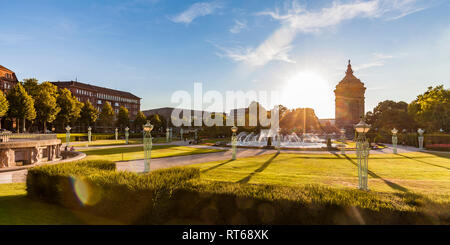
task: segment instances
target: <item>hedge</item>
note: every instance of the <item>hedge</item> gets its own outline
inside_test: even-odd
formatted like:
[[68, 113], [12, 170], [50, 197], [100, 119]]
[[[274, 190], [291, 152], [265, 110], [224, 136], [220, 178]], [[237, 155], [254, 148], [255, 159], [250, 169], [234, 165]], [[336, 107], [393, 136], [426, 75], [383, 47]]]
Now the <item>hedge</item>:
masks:
[[[450, 134], [424, 134], [424, 148], [428, 145], [437, 144], [450, 144]], [[406, 145], [411, 146], [418, 147], [418, 133], [398, 133], [398, 145]], [[392, 135], [385, 132], [381, 132], [379, 133], [368, 133], [367, 136], [371, 142], [380, 143], [385, 143], [392, 144]]]
[[153, 171], [148, 174], [140, 175], [128, 172], [115, 171], [115, 163], [103, 161], [82, 161], [36, 167], [29, 170], [27, 177], [27, 192], [28, 197], [54, 203], [73, 209], [80, 210], [119, 221], [125, 224], [359, 224], [363, 223], [368, 224], [450, 224], [449, 203], [436, 203], [425, 197], [411, 193], [401, 193], [389, 194], [346, 189], [336, 189], [328, 187], [312, 185], [300, 187], [294, 187], [216, 182], [201, 180], [199, 169], [190, 167], [179, 167]]

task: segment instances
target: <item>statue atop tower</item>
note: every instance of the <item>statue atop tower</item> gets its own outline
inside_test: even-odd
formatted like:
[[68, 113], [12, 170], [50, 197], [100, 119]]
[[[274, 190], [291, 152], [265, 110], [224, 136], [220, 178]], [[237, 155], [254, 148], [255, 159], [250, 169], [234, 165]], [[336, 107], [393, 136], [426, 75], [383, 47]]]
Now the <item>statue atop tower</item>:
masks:
[[353, 125], [357, 124], [365, 113], [365, 97], [364, 97], [366, 88], [365, 88], [363, 83], [358, 78], [353, 75], [353, 71], [349, 59], [345, 77], [341, 80], [334, 91], [335, 95], [335, 125], [339, 128], [353, 129]]

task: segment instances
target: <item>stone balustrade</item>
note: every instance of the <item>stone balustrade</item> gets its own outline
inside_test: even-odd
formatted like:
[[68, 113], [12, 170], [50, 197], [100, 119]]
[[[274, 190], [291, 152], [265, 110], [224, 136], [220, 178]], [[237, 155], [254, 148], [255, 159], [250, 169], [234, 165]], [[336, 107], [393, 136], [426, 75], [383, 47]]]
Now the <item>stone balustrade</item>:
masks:
[[0, 133], [0, 142], [8, 142], [10, 138], [11, 134], [9, 133]]
[[61, 157], [61, 140], [56, 139], [56, 135], [44, 135], [22, 134], [21, 137], [17, 137], [18, 134], [12, 134], [8, 141], [0, 142], [0, 168], [7, 167], [15, 167], [17, 162], [22, 162], [23, 165], [28, 165], [38, 163], [44, 161], [52, 161]]

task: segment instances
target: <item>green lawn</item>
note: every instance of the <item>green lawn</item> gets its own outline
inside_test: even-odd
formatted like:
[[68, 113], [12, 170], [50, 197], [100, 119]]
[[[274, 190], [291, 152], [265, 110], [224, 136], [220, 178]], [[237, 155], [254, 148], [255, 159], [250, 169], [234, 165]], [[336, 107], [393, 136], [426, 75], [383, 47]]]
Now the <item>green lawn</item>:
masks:
[[[202, 169], [201, 178], [208, 180], [232, 182], [265, 184], [288, 185], [299, 185], [316, 184], [342, 188], [356, 188], [358, 181], [356, 161], [355, 155], [343, 155], [337, 154], [333, 155], [323, 154], [312, 155], [302, 154], [280, 154], [278, 155], [267, 155], [238, 159], [234, 161], [221, 161], [191, 165]], [[374, 154], [369, 157], [369, 190], [381, 192], [410, 192], [434, 195], [438, 195], [445, 199], [450, 200], [450, 156], [422, 153], [409, 153], [405, 154]]]
[[70, 210], [59, 206], [37, 201], [31, 200], [26, 197], [26, 185], [23, 183], [16, 183], [12, 184], [0, 184], [0, 225], [56, 225], [99, 224], [118, 224], [117, 222], [95, 216], [81, 212]]
[[[90, 160], [107, 159], [113, 161], [124, 161], [140, 159], [144, 159], [144, 154], [142, 146], [137, 146], [133, 147], [121, 147], [102, 149], [84, 149], [80, 151], [86, 153], [87, 157], [86, 159]], [[197, 154], [217, 152], [224, 151], [219, 149], [213, 149], [197, 148], [185, 146], [165, 145], [153, 145], [151, 153], [151, 158], [157, 158], [173, 156], [179, 156]]]
[[[88, 146], [110, 146], [121, 145], [125, 145], [125, 139], [120, 139], [118, 140], [102, 140], [90, 141], [92, 142], [88, 144]], [[142, 138], [132, 138], [134, 139], [129, 139], [129, 144], [142, 144], [143, 141]], [[166, 138], [160, 137], [156, 138], [153, 138], [153, 143], [164, 143], [166, 142]], [[70, 143], [75, 147], [86, 147], [88, 143], [86, 142], [79, 143], [75, 142]]]

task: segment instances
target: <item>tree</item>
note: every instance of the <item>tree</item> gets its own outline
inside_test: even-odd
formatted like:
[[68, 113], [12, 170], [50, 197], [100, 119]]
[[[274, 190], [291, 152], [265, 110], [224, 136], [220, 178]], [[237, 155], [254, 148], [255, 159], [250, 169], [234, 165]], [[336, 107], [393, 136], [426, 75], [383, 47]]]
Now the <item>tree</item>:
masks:
[[8, 111], [9, 105], [9, 103], [2, 91], [0, 89], [0, 129], [1, 127], [1, 121], [2, 117], [6, 115]]
[[26, 90], [28, 94], [34, 98], [38, 93], [39, 91], [39, 87], [38, 80], [35, 78], [30, 78], [26, 79], [23, 79], [23, 86], [25, 90]]
[[153, 114], [155, 115], [151, 115], [146, 119], [150, 120], [150, 123], [154, 126], [154, 130], [156, 131], [161, 130], [159, 129], [165, 125], [161, 124], [164, 122], [160, 119], [163, 118], [158, 114]]
[[429, 131], [436, 131], [442, 128], [447, 132], [450, 130], [450, 90], [443, 87], [443, 85], [434, 87], [429, 87], [427, 91], [423, 94], [417, 96], [417, 97], [408, 107], [408, 111], [410, 115], [414, 117], [415, 120], [420, 126], [425, 128]]
[[[36, 118], [36, 112], [34, 106], [34, 101], [32, 97], [27, 93], [21, 83], [19, 83], [8, 93], [7, 97], [9, 104], [8, 116], [12, 118], [16, 118], [17, 120], [22, 119], [23, 121], [23, 131], [26, 132], [25, 124], [25, 120], [32, 120]], [[17, 123], [17, 132], [19, 132], [19, 123]]]
[[129, 113], [128, 109], [123, 106], [120, 106], [117, 118], [117, 124], [121, 129], [125, 127], [129, 126], [129, 121], [130, 121], [129, 117]]
[[36, 112], [36, 121], [43, 124], [44, 134], [47, 129], [47, 122], [51, 123], [55, 120], [57, 115], [61, 109], [57, 103], [58, 91], [58, 87], [49, 82], [38, 84], [36, 79], [26, 79], [24, 86], [27, 90], [28, 87], [28, 93], [33, 97], [34, 101], [34, 105]]
[[100, 123], [104, 126], [104, 130], [106, 130], [107, 127], [111, 127], [114, 121], [115, 114], [112, 107], [109, 102], [107, 102], [103, 104], [102, 110], [99, 117]]
[[415, 127], [413, 118], [408, 114], [408, 104], [402, 101], [398, 102], [387, 100], [379, 103], [373, 110], [366, 113], [366, 122], [372, 125], [371, 129], [376, 129], [380, 131], [384, 131], [388, 133], [394, 128], [400, 129], [405, 129], [409, 130]]
[[57, 100], [56, 101], [58, 106], [61, 108], [59, 113], [58, 113], [56, 117], [56, 121], [60, 124], [61, 130], [63, 130], [65, 126], [76, 121], [80, 116], [81, 109], [82, 105], [82, 103], [77, 100], [71, 93], [68, 89], [64, 88], [65, 89], [59, 89], [58, 92]]
[[80, 122], [86, 126], [88, 126], [93, 125], [96, 121], [98, 117], [99, 113], [97, 109], [92, 105], [92, 104], [89, 100], [84, 103], [83, 104], [80, 114]]
[[144, 125], [146, 123], [147, 119], [143, 112], [141, 111], [140, 110], [137, 114], [135, 119], [133, 123], [134, 125], [135, 130], [140, 130], [142, 129], [142, 125]]

